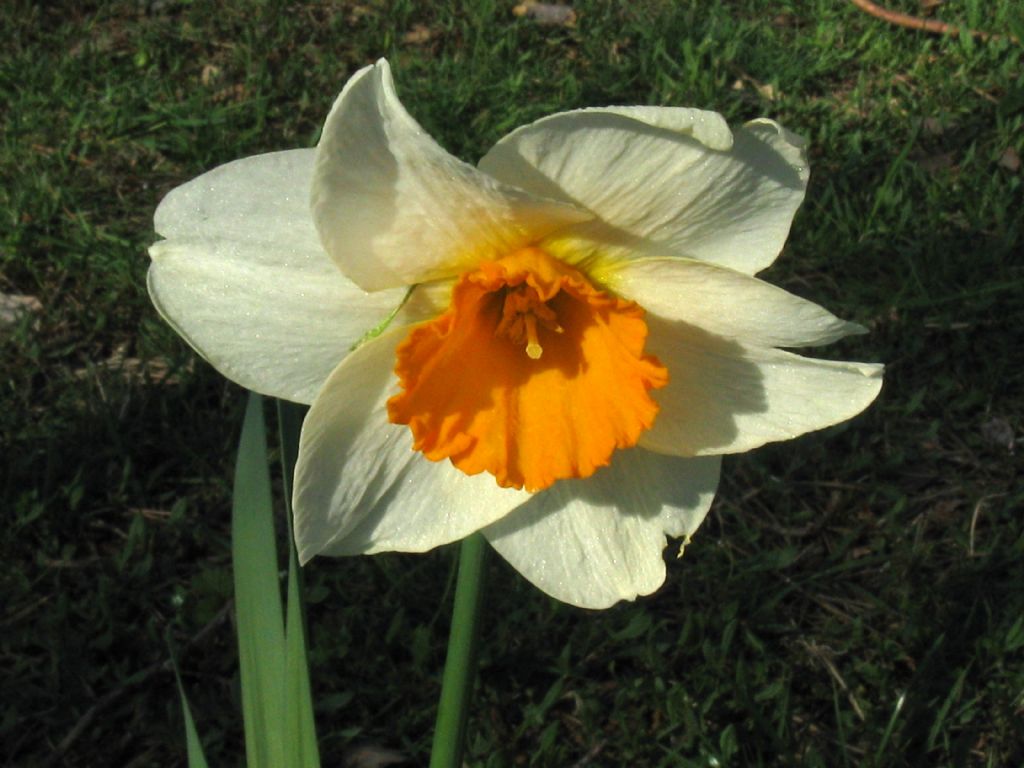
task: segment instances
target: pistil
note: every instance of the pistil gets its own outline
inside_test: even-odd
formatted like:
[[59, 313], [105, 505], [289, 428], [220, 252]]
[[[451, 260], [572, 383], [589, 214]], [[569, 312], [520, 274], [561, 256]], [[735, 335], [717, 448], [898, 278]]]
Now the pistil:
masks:
[[526, 352], [529, 357], [534, 360], [539, 360], [543, 354], [543, 349], [538, 340], [537, 333], [537, 321], [536, 317], [532, 312], [528, 312], [524, 317], [524, 321], [526, 328], [527, 339]]
[[500, 486], [541, 491], [560, 479], [586, 477], [608, 464], [614, 451], [636, 445], [642, 432], [652, 425], [658, 409], [648, 390], [665, 386], [669, 374], [656, 358], [643, 353], [647, 334], [643, 308], [598, 289], [583, 273], [537, 248], [527, 248], [463, 274], [453, 287], [449, 309], [433, 320], [416, 326], [397, 350], [395, 370], [403, 390], [388, 401], [389, 421], [410, 426], [414, 448], [433, 461], [448, 459], [467, 476], [489, 471]]

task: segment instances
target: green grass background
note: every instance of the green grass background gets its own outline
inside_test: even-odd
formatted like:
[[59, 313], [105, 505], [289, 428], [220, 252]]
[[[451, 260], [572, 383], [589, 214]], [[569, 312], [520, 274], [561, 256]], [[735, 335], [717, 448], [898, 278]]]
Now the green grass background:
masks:
[[[0, 9], [0, 293], [37, 296], [42, 309], [0, 329], [0, 557], [0, 761], [15, 766], [165, 766], [183, 763], [186, 742], [167, 646], [173, 644], [211, 765], [243, 763], [235, 642], [230, 616], [229, 482], [243, 398], [159, 322], [143, 289], [154, 208], [170, 188], [224, 161], [264, 151], [312, 145], [335, 95], [354, 69], [387, 55], [406, 106], [449, 150], [473, 162], [505, 131], [556, 110], [611, 104], [687, 105], [720, 110], [733, 122], [767, 114], [809, 139], [813, 179], [786, 250], [765, 277], [870, 328], [871, 334], [829, 348], [824, 355], [888, 363], [885, 387], [876, 405], [847, 425], [727, 460], [716, 505], [685, 554], [657, 595], [598, 614], [560, 605], [532, 588], [495, 557], [491, 560], [480, 678], [468, 749], [471, 766], [1018, 766], [1024, 764], [1024, 493], [1020, 481], [1024, 423], [1022, 244], [1024, 77], [1021, 45], [929, 36], [886, 25], [840, 0], [575, 2], [575, 27], [546, 27], [513, 15], [513, 2], [52, 2], [8, 1]], [[366, 744], [400, 750], [413, 765], [425, 763], [446, 644], [452, 551], [315, 562], [307, 570], [314, 692], [324, 765], [338, 765]], [[1023, 13], [1015, 0], [945, 0], [933, 13], [950, 22], [1020, 35]], [[916, 0], [892, 1], [893, 8], [921, 13]]]

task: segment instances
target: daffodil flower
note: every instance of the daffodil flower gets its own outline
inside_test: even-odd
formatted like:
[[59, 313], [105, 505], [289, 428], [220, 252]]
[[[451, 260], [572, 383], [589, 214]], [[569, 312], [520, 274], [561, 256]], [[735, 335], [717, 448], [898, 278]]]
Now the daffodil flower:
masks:
[[148, 287], [157, 309], [195, 349], [225, 375], [252, 390], [312, 406], [304, 423], [294, 489], [295, 535], [300, 557], [430, 549], [480, 531], [502, 556], [540, 589], [566, 602], [595, 609], [654, 591], [664, 582], [666, 537], [690, 537], [705, 516], [717, 486], [721, 457], [850, 419], [873, 401], [881, 386], [881, 365], [813, 359], [779, 349], [821, 345], [863, 329], [753, 276], [776, 259], [804, 193], [809, 170], [800, 139], [770, 120], [754, 120], [733, 133], [718, 113], [683, 108], [614, 107], [558, 113], [516, 130], [499, 141], [474, 168], [445, 152], [406, 111], [397, 98], [388, 65], [384, 60], [355, 73], [335, 102], [316, 148], [255, 156], [224, 165], [172, 191], [157, 209]]

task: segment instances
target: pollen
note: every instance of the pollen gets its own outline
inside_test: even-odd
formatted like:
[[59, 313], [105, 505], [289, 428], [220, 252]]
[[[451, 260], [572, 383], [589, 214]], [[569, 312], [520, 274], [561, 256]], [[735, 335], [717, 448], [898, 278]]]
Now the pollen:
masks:
[[396, 372], [402, 390], [388, 401], [389, 419], [412, 430], [414, 448], [433, 461], [448, 459], [466, 474], [489, 472], [501, 486], [539, 491], [561, 479], [586, 477], [610, 462], [614, 451], [633, 446], [654, 421], [658, 409], [649, 392], [668, 383], [668, 372], [655, 357], [643, 354], [648, 331], [641, 306], [599, 289], [580, 271], [537, 248], [525, 248], [501, 259], [482, 263], [457, 279], [448, 309], [438, 317], [414, 328], [397, 349]]

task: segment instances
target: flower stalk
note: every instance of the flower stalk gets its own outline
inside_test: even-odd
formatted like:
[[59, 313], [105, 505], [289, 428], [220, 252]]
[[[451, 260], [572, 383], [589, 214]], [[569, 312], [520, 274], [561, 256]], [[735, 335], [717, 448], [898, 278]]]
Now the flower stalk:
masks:
[[476, 533], [464, 539], [460, 545], [458, 571], [449, 641], [429, 768], [459, 768], [462, 764], [467, 719], [477, 670], [477, 654], [487, 545], [483, 535]]

